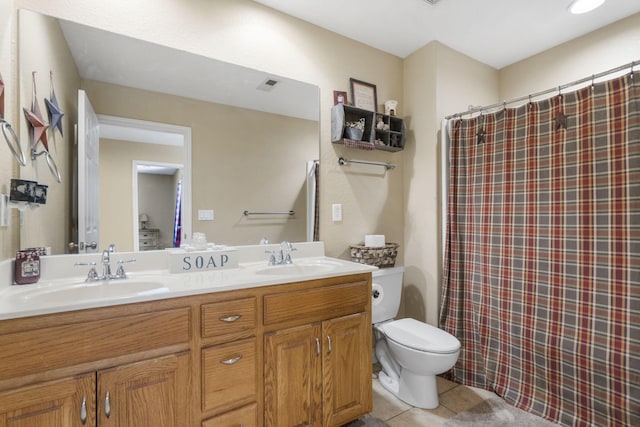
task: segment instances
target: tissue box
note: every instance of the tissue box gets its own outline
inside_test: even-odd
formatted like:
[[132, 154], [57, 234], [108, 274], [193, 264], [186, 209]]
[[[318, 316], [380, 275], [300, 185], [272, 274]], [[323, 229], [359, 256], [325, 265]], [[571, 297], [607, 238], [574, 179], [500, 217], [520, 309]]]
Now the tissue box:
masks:
[[238, 265], [238, 255], [235, 248], [226, 248], [222, 249], [197, 251], [188, 251], [181, 249], [170, 250], [168, 258], [169, 262], [169, 269], [170, 273], [183, 273], [209, 271], [231, 268], [236, 268]]
[[386, 243], [385, 242], [385, 235], [365, 235], [364, 244], [365, 246], [370, 247], [384, 247]]

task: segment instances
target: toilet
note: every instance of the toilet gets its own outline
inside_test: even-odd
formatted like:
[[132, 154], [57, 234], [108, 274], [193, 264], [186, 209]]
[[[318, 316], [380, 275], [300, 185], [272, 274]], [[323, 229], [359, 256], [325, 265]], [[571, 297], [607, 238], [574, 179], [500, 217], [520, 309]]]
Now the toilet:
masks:
[[382, 367], [378, 377], [381, 384], [398, 398], [413, 406], [426, 409], [433, 409], [439, 406], [436, 376], [447, 371], [454, 366], [458, 358], [461, 345], [456, 337], [438, 328], [410, 318], [395, 320], [401, 299], [404, 267], [383, 268], [373, 272], [372, 297], [372, 321], [376, 339], [374, 358]]

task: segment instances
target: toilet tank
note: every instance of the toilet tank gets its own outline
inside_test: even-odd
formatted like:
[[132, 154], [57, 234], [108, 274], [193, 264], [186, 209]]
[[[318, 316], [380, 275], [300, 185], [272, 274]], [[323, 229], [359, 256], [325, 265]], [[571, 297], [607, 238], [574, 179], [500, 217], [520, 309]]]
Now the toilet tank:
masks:
[[372, 272], [372, 323], [377, 323], [393, 319], [397, 314], [401, 302], [402, 284], [404, 267], [394, 267], [392, 268], [385, 268]]

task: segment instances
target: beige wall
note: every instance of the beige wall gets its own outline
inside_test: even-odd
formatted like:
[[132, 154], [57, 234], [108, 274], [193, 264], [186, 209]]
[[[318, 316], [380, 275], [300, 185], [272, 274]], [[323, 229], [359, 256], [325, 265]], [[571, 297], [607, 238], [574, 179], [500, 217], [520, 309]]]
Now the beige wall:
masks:
[[[306, 162], [318, 158], [318, 122], [299, 119], [123, 87], [92, 81], [84, 81], [82, 85], [92, 102], [96, 113], [188, 126], [192, 129], [192, 231], [205, 233], [210, 241], [222, 244], [257, 244], [263, 236], [274, 242], [285, 240], [303, 242], [306, 238]], [[243, 211], [296, 211], [296, 216], [244, 217]], [[214, 221], [198, 221], [198, 209], [214, 209]], [[101, 236], [111, 236], [109, 230], [101, 229]], [[106, 179], [101, 166], [101, 182]], [[130, 203], [131, 197], [124, 201]]]
[[498, 92], [498, 73], [495, 69], [471, 59], [437, 42], [433, 42], [415, 52], [406, 59], [404, 71], [405, 105], [410, 125], [410, 141], [406, 150], [405, 189], [405, 246], [404, 315], [437, 324], [441, 269], [440, 252], [441, 225], [439, 221], [440, 203], [440, 148], [439, 133], [441, 121], [446, 115], [466, 109], [468, 104], [482, 105], [495, 102]]
[[[168, 163], [176, 163], [176, 158], [181, 158], [183, 152], [180, 147], [101, 139], [100, 144], [100, 166], [99, 170], [100, 188], [100, 227], [99, 231], [102, 246], [106, 247], [109, 243], [115, 243], [118, 251], [133, 251], [133, 245], [133, 164], [133, 160], [143, 160]], [[148, 212], [150, 216], [154, 216], [152, 212]]]
[[500, 70], [500, 99], [511, 99], [566, 84], [640, 59], [640, 13], [573, 40], [514, 64]]
[[[64, 114], [62, 119], [63, 137], [56, 128], [47, 132], [49, 150], [62, 177], [62, 182], [58, 183], [50, 171], [45, 158], [41, 156], [35, 161], [30, 160], [28, 129], [27, 123], [23, 115], [19, 114], [16, 125], [27, 156], [27, 165], [19, 170], [20, 178], [33, 180], [48, 185], [47, 204], [43, 206], [25, 211], [23, 224], [20, 230], [20, 244], [21, 248], [37, 246], [51, 246], [52, 253], [63, 253], [70, 239], [71, 218], [68, 214], [71, 207], [71, 198], [73, 170], [72, 155], [75, 150], [73, 125], [77, 114], [77, 89], [80, 79], [57, 20], [37, 14], [27, 13], [20, 17], [20, 39], [39, 41], [20, 50], [20, 107], [30, 108], [33, 94], [32, 83], [32, 72], [36, 71], [37, 100], [44, 119], [48, 121], [45, 98], [50, 99], [51, 84], [49, 71], [53, 71], [53, 82], [57, 100]], [[38, 143], [37, 147], [38, 152], [44, 150], [43, 143]]]

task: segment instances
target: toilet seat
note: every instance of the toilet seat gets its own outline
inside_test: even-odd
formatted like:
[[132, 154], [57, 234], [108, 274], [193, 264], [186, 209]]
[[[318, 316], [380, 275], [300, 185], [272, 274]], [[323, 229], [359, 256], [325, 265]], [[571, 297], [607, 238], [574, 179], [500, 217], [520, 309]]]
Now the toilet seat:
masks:
[[415, 350], [433, 353], [444, 354], [453, 353], [459, 350], [461, 345], [457, 338], [450, 334], [440, 329], [422, 322], [408, 318], [382, 323], [380, 328], [387, 338], [401, 345]]

